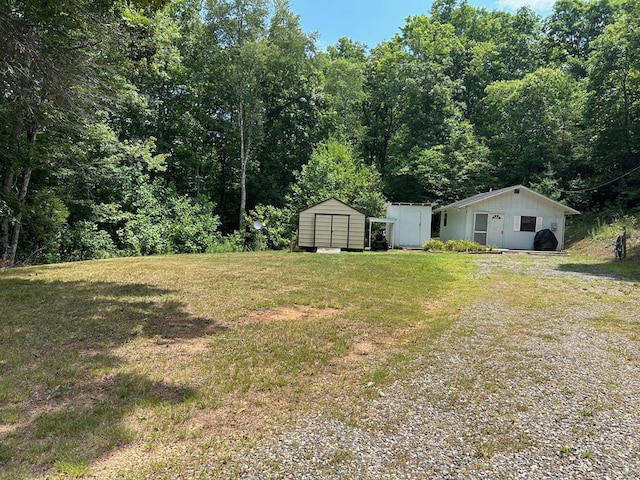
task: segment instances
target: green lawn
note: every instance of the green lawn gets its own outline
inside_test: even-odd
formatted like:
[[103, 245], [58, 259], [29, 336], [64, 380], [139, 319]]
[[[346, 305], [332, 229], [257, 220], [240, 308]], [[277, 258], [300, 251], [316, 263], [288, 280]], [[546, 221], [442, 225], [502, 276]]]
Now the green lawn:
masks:
[[470, 279], [472, 256], [400, 252], [326, 255], [269, 252], [253, 253], [130, 258], [35, 267], [0, 271], [1, 318], [0, 325], [0, 479], [52, 477], [66, 478], [120, 474], [120, 478], [136, 478], [173, 468], [184, 468], [203, 451], [222, 462], [229, 451], [258, 440], [262, 431], [303, 409], [335, 407], [345, 398], [371, 394], [363, 385], [392, 381], [405, 360], [425, 349], [454, 321], [456, 304], [467, 302], [482, 288]]

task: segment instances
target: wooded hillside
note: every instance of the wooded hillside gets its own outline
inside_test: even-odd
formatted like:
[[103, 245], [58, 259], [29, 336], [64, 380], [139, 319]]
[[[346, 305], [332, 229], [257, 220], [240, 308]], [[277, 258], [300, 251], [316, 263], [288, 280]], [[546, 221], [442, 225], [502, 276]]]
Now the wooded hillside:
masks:
[[[4, 94], [0, 97], [0, 214], [3, 263], [64, 261], [112, 256], [286, 246], [299, 210], [332, 195], [371, 215], [380, 215], [384, 201], [448, 203], [484, 190], [521, 183], [581, 210], [635, 207], [640, 199], [640, 1], [560, 0], [546, 19], [525, 8], [514, 14], [475, 8], [463, 2], [436, 0], [428, 14], [411, 17], [390, 42], [367, 46], [346, 38], [321, 52], [312, 35], [305, 33], [286, 0], [62, 0], [55, 2], [5, 0], [0, 3], [0, 74]], [[261, 219], [266, 229], [246, 235], [248, 220]]]

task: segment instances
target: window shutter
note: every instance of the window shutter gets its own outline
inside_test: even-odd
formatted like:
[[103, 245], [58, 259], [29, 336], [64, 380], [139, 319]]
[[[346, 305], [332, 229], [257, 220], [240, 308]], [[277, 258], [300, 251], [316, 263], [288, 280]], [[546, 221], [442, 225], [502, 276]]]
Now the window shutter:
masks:
[[543, 217], [536, 217], [536, 221], [535, 230], [536, 232], [541, 230], [542, 229]]
[[514, 216], [514, 231], [520, 231], [521, 221], [521, 216]]

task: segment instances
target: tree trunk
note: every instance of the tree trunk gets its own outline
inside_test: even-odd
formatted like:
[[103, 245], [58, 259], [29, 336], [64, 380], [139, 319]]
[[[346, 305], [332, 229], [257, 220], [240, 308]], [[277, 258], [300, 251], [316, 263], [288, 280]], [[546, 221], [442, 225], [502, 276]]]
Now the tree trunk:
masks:
[[[11, 244], [9, 251], [10, 252], [8, 260], [10, 265], [14, 265], [16, 256], [21, 227], [22, 213], [20, 210], [15, 217], [13, 224], [13, 228]], [[32, 171], [32, 167], [28, 166], [24, 172], [22, 185], [19, 199], [21, 204], [24, 204], [29, 184]]]
[[248, 163], [250, 155], [252, 142], [254, 114], [250, 114], [249, 121], [245, 123], [245, 107], [241, 101], [238, 106], [238, 115], [240, 142], [241, 172], [240, 184], [241, 192], [240, 205], [239, 228], [243, 232], [246, 223], [245, 218], [247, 194], [246, 187], [246, 180]]
[[[21, 206], [25, 203], [32, 172], [32, 165], [35, 149], [35, 145], [37, 134], [36, 127], [30, 129], [27, 133], [29, 148], [28, 163], [24, 170], [21, 187], [18, 199]], [[19, 211], [12, 222], [13, 228], [11, 239], [11, 243], [8, 254], [8, 259], [9, 265], [13, 265], [15, 262], [19, 240], [21, 229], [22, 211]]]
[[239, 224], [239, 230], [243, 232], [245, 225], [246, 195], [246, 167], [248, 152], [246, 151], [245, 144], [244, 117], [244, 111], [242, 103], [240, 101], [238, 108], [238, 121], [240, 140], [241, 173], [240, 184], [240, 201]]
[[[2, 254], [2, 260], [7, 261], [9, 260], [10, 236], [10, 226], [9, 217], [2, 220], [1, 230]], [[7, 198], [11, 191], [15, 174], [13, 167], [8, 167], [3, 180], [3, 192]]]

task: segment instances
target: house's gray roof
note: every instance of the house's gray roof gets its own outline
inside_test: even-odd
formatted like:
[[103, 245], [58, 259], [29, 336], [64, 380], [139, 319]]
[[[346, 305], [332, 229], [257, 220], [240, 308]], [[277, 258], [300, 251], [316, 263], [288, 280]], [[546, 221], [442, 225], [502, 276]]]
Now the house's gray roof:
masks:
[[478, 194], [471, 197], [466, 198], [442, 207], [435, 209], [434, 214], [445, 210], [460, 209], [480, 202], [512, 191], [516, 189], [524, 190], [543, 200], [554, 204], [564, 209], [566, 215], [579, 214], [580, 212], [559, 202], [551, 199], [528, 188], [521, 185], [517, 185]]

